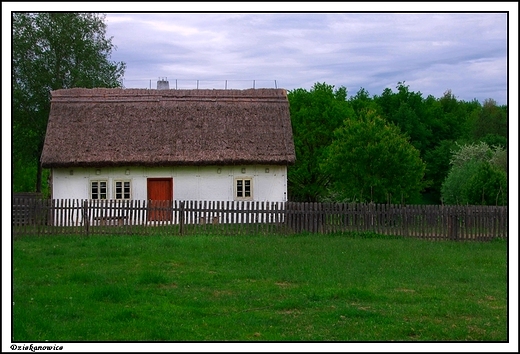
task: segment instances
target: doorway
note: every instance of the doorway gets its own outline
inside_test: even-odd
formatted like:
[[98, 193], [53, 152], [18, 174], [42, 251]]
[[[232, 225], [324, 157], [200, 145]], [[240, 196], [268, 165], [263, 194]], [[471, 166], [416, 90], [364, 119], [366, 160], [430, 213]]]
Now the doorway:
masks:
[[147, 178], [147, 198], [149, 202], [148, 217], [148, 221], [171, 221], [173, 214], [172, 208], [173, 194], [173, 178]]

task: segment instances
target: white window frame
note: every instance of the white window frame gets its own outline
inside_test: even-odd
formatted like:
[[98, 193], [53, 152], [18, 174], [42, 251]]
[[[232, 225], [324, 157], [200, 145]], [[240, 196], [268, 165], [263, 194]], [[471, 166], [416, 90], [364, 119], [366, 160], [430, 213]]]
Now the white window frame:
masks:
[[[89, 189], [90, 199], [95, 200], [105, 200], [109, 199], [109, 192], [108, 188], [109, 184], [107, 179], [101, 179], [97, 180], [90, 180], [89, 187]], [[102, 193], [101, 192], [101, 183], [105, 183], [105, 198], [101, 198]], [[97, 196], [98, 197], [94, 198], [93, 188], [94, 184], [97, 184], [97, 187], [98, 191], [96, 192]]]
[[[241, 201], [249, 201], [253, 200], [253, 178], [251, 177], [236, 177], [234, 180], [234, 200]], [[245, 196], [246, 190], [246, 182], [249, 182], [249, 196]], [[242, 184], [241, 190], [239, 187], [239, 180]], [[238, 196], [241, 192], [242, 196]]]
[[[131, 200], [132, 198], [132, 184], [130, 179], [118, 179], [113, 181], [113, 193], [114, 191], [113, 199], [118, 200]], [[118, 189], [117, 184], [121, 182], [121, 187], [122, 189], [121, 194], [121, 198], [118, 198]], [[125, 197], [125, 183], [128, 183], [128, 198]]]

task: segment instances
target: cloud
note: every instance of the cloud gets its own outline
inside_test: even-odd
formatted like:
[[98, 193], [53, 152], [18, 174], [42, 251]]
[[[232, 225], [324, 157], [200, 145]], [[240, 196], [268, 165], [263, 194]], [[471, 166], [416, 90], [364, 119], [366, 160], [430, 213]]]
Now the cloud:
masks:
[[124, 85], [145, 85], [159, 77], [196, 82], [218, 80], [220, 88], [225, 80], [251, 82], [265, 80], [275, 82], [288, 89], [302, 88], [310, 89], [315, 82], [324, 82], [337, 86], [346, 86], [352, 95], [363, 86], [371, 94], [380, 94], [387, 87], [395, 88], [398, 81], [410, 82], [410, 89], [438, 97], [448, 88], [464, 100], [493, 98], [504, 105], [507, 95], [507, 14], [503, 13], [197, 13], [139, 13], [125, 14], [107, 13], [107, 31], [118, 48], [111, 59], [128, 63]]

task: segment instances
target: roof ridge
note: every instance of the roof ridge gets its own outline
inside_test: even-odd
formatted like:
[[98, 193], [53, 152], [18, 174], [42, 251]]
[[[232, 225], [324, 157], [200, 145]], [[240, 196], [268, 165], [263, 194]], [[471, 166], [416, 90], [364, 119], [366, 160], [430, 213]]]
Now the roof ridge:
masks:
[[113, 95], [116, 96], [164, 96], [172, 97], [187, 96], [197, 97], [212, 96], [226, 96], [228, 95], [233, 97], [237, 96], [265, 97], [281, 97], [286, 98], [287, 93], [285, 89], [281, 88], [239, 89], [167, 89], [163, 90], [151, 89], [135, 89], [113, 88], [73, 88], [69, 89], [59, 89], [50, 92], [53, 97], [101, 96]]

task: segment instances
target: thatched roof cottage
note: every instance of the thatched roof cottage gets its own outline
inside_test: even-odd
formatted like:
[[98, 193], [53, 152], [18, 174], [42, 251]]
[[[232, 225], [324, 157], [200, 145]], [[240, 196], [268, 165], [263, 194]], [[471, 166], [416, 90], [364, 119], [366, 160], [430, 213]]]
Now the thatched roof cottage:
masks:
[[[126, 199], [231, 200], [286, 201], [287, 188], [287, 166], [295, 162], [295, 153], [286, 91], [281, 89], [215, 90], [83, 89], [75, 89], [52, 91], [51, 110], [41, 160], [43, 168], [51, 168], [52, 199]], [[164, 191], [154, 192], [155, 186]]]

